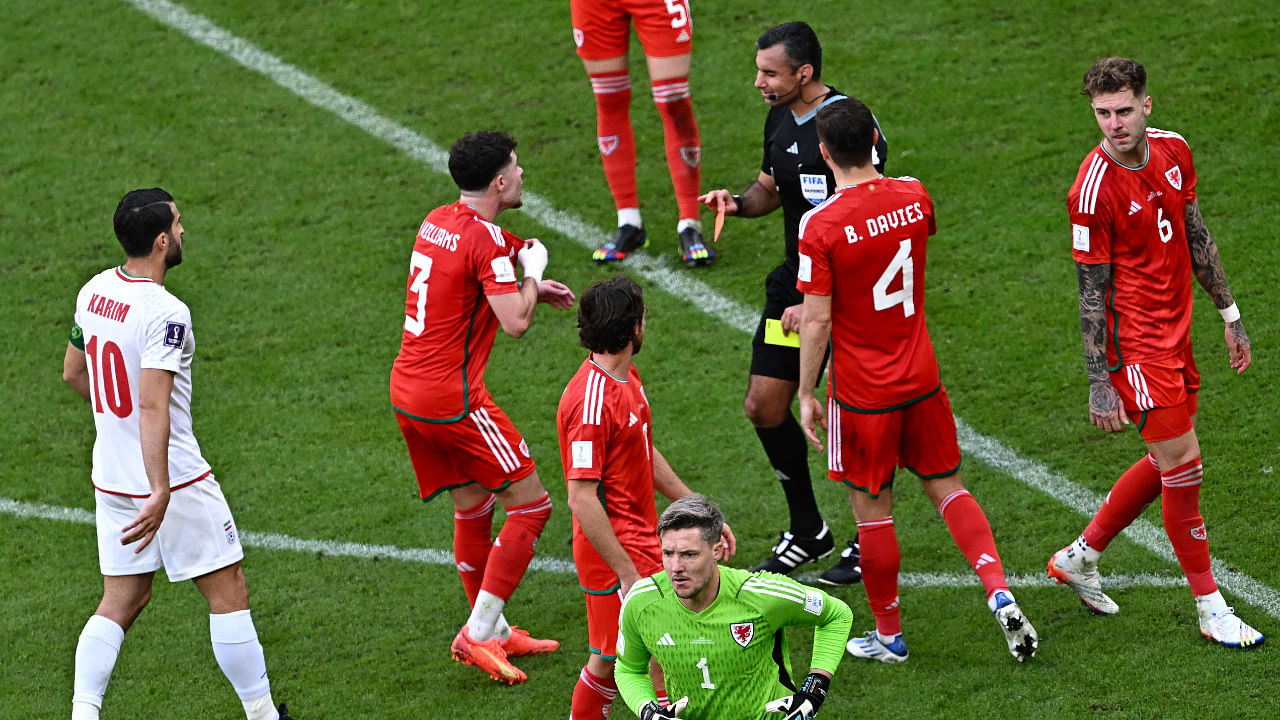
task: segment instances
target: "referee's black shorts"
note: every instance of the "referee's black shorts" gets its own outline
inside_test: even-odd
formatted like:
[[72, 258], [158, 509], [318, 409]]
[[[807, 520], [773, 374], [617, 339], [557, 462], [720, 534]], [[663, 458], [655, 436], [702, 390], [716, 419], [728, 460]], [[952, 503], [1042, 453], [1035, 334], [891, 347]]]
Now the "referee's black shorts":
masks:
[[[796, 289], [797, 271], [787, 263], [783, 263], [770, 272], [765, 281], [765, 304], [752, 343], [751, 374], [798, 382], [800, 354], [798, 348], [769, 344], [765, 342], [765, 323], [767, 319], [779, 320], [787, 307], [803, 303], [805, 297]], [[826, 360], [824, 356], [823, 367], [825, 371]], [[820, 370], [819, 381], [822, 374]]]

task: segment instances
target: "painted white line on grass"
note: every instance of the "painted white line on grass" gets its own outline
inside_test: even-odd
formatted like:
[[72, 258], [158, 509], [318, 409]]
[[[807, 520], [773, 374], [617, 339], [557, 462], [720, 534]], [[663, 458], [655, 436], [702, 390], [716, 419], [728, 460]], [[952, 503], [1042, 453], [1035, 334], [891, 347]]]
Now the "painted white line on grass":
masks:
[[[361, 101], [336, 90], [312, 76], [227, 31], [206, 18], [167, 0], [124, 0], [146, 14], [264, 76], [318, 108], [327, 110], [443, 174], [447, 172], [447, 152], [424, 136], [388, 118]], [[1100, 496], [1036, 462], [1023, 457], [995, 439], [980, 434], [957, 418], [960, 446], [969, 454], [1050, 496], [1086, 516], [1091, 516], [1101, 504]], [[642, 253], [633, 253], [623, 265], [662, 289], [732, 327], [751, 334], [755, 330], [759, 312], [723, 296], [687, 272], [674, 271], [653, 257]], [[609, 235], [603, 229], [593, 226], [576, 215], [553, 207], [547, 200], [532, 192], [524, 193], [525, 210], [540, 223], [591, 250]], [[1280, 618], [1280, 593], [1214, 558], [1211, 565], [1220, 585], [1250, 603]], [[1130, 539], [1168, 561], [1177, 562], [1166, 537], [1151, 523], [1139, 520], [1125, 532]]]
[[[154, 19], [227, 56], [243, 66], [261, 74], [316, 107], [330, 112], [443, 174], [448, 174], [448, 153], [428, 138], [386, 117], [360, 100], [342, 93], [310, 75], [223, 29], [208, 19], [166, 0], [124, 0]], [[685, 273], [673, 271], [650, 255], [636, 251], [624, 262], [627, 269], [642, 276], [672, 296], [688, 300], [705, 312], [741, 330], [754, 332], [758, 319], [758, 311], [724, 297], [702, 282]], [[527, 190], [523, 192], [524, 210], [538, 222], [589, 249], [594, 249], [611, 237], [611, 233], [590, 224], [574, 214], [557, 209], [541, 196]]]
[[[341, 541], [305, 539], [285, 535], [241, 530], [241, 539], [244, 546], [279, 551], [286, 551], [356, 559], [389, 559], [418, 564], [454, 566], [453, 552], [430, 548], [404, 548], [388, 545], [376, 545]], [[94, 513], [85, 509], [61, 507], [0, 498], [0, 513], [18, 517], [63, 521], [84, 525], [95, 525]], [[927, 573], [905, 572], [900, 575], [899, 586], [913, 588], [954, 587], [981, 587], [979, 579], [973, 573]], [[1130, 575], [1112, 575], [1104, 577], [1106, 587], [1133, 587], [1137, 586], [1174, 587], [1187, 585], [1184, 578], [1145, 573]], [[529, 569], [571, 575], [575, 570], [572, 560], [547, 557], [534, 557]], [[1055, 584], [1044, 575], [1008, 575], [1010, 587], [1040, 587]], [[811, 573], [797, 576], [799, 580], [812, 584], [818, 584], [818, 575]]]

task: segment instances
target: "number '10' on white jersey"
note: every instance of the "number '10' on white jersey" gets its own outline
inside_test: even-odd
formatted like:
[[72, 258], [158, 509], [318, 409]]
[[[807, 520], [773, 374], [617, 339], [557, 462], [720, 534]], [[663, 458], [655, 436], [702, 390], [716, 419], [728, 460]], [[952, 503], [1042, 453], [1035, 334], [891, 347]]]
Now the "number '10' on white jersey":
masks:
[[188, 306], [151, 279], [127, 275], [120, 266], [99, 273], [79, 291], [74, 319], [82, 337], [90, 379], [90, 404], [95, 420], [96, 438], [93, 450], [92, 482], [103, 492], [139, 497], [148, 496], [151, 491], [143, 462], [140, 427], [140, 394], [142, 369], [162, 369], [175, 374], [170, 403], [170, 435], [168, 456], [170, 487], [177, 487], [203, 477], [210, 471], [193, 434], [190, 408], [192, 391], [191, 366], [195, 345]]

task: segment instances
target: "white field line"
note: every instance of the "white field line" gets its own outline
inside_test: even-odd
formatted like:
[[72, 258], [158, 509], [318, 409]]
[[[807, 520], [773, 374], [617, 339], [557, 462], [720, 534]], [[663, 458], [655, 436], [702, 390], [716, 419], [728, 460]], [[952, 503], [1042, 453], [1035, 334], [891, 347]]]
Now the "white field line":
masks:
[[[246, 546], [267, 550], [286, 551], [356, 559], [389, 559], [418, 564], [454, 566], [453, 552], [429, 548], [403, 548], [395, 546], [297, 538], [285, 535], [241, 530], [241, 541]], [[62, 521], [91, 526], [95, 524], [94, 513], [89, 510], [23, 502], [0, 497], [0, 513], [18, 517]], [[973, 586], [982, 587], [979, 579], [972, 573], [919, 573], [908, 572], [900, 574], [900, 586], [916, 588]], [[1153, 586], [1158, 587], [1186, 587], [1186, 580], [1180, 576], [1165, 576], [1149, 573], [1129, 575], [1111, 575], [1104, 577], [1104, 584], [1109, 587]], [[562, 574], [571, 574], [575, 571], [572, 561], [557, 558], [535, 557], [531, 564], [531, 569]], [[1042, 574], [1032, 575], [1008, 575], [1011, 588], [1049, 586], [1055, 584]], [[804, 582], [817, 583], [817, 573], [796, 576]]]
[[[384, 116], [366, 104], [331, 87], [312, 76], [219, 27], [210, 20], [166, 0], [124, 0], [142, 12], [260, 74], [318, 108], [327, 110], [443, 174], [447, 172], [447, 152], [424, 136]], [[1023, 457], [994, 438], [984, 436], [957, 418], [960, 445], [966, 452], [1089, 517], [1102, 505], [1100, 496], [1035, 461]], [[670, 270], [650, 255], [634, 252], [623, 265], [629, 270], [646, 278], [664, 291], [736, 329], [754, 333], [759, 312], [723, 296], [690, 273]], [[592, 250], [609, 234], [569, 212], [557, 209], [538, 194], [525, 192], [525, 210], [541, 224]], [[1214, 558], [1211, 565], [1221, 587], [1280, 618], [1280, 593]], [[1130, 539], [1170, 562], [1177, 562], [1163, 530], [1141, 519], [1125, 532]]]

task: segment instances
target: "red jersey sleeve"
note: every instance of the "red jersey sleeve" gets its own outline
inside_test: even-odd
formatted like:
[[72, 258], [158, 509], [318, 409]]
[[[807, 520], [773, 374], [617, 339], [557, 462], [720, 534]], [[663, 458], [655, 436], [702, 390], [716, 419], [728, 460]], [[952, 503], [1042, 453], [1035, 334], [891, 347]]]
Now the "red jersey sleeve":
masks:
[[[828, 205], [829, 201], [805, 214], [800, 224], [799, 235], [799, 261], [797, 275], [797, 290], [804, 294], [831, 295], [833, 291], [833, 280], [830, 254], [825, 239], [830, 234], [824, 231], [827, 224], [819, 212]], [[838, 192], [831, 197], [839, 197]]]
[[1111, 165], [1103, 153], [1096, 149], [1083, 162], [1068, 197], [1068, 208], [1072, 234], [1073, 257], [1078, 262], [1086, 264], [1107, 264], [1111, 262], [1112, 236], [1112, 205], [1108, 193], [1111, 186], [1107, 183]]
[[478, 218], [468, 230], [471, 253], [471, 263], [476, 278], [482, 283], [484, 295], [496, 295], [517, 292], [519, 287], [515, 270], [514, 261], [517, 250], [523, 243], [518, 237], [494, 224]]
[[611, 415], [607, 411], [604, 395], [607, 385], [598, 372], [589, 370], [578, 373], [567, 388], [560, 404], [558, 415], [558, 426], [562, 463], [567, 480], [603, 480], [604, 469], [611, 433]]

